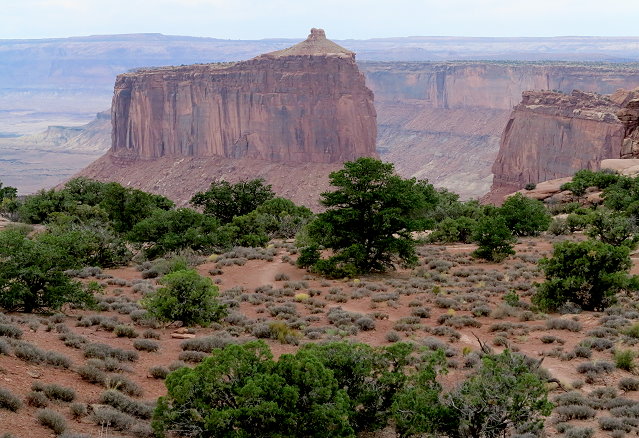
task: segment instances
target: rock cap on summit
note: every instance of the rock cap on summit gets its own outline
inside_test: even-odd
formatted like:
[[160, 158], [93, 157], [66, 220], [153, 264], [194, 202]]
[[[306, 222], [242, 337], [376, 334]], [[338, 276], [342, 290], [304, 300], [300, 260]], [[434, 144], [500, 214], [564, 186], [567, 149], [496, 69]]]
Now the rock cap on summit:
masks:
[[265, 58], [277, 58], [289, 56], [327, 56], [348, 57], [355, 58], [355, 53], [346, 49], [326, 38], [324, 29], [312, 28], [309, 35], [306, 40], [285, 49], [264, 54], [257, 57], [256, 59]]

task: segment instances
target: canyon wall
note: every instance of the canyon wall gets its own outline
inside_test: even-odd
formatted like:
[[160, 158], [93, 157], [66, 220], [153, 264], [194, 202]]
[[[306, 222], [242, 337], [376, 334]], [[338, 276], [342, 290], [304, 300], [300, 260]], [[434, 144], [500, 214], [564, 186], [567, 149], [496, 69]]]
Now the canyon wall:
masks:
[[529, 184], [570, 176], [580, 169], [599, 170], [602, 159], [633, 158], [639, 156], [636, 127], [639, 123], [639, 103], [636, 99], [639, 95], [639, 91], [626, 91], [621, 89], [610, 95], [574, 91], [570, 94], [545, 91], [523, 93], [522, 100], [514, 109], [503, 132], [498, 156], [493, 166], [494, 180], [487, 200], [499, 202], [501, 197], [520, 189]]
[[360, 62], [359, 66], [366, 76], [367, 85], [374, 91], [378, 122], [378, 151], [383, 160], [392, 161], [403, 176], [425, 178], [436, 185], [448, 188], [460, 194], [465, 198], [480, 197], [488, 192], [493, 181], [492, 167], [498, 155], [501, 135], [509, 120], [513, 107], [521, 101], [522, 92], [528, 90], [557, 90], [569, 93], [574, 89], [611, 93], [620, 88], [634, 88], [639, 86], [639, 70], [631, 66], [602, 64], [475, 62], [450, 62], [442, 63], [420, 62]]

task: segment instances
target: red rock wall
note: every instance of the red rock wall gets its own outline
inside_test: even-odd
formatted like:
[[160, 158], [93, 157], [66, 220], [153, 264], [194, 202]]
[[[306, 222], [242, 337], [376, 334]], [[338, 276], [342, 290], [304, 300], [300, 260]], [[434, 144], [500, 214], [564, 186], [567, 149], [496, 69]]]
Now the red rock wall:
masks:
[[499, 153], [492, 169], [494, 174], [492, 192], [506, 194], [522, 188], [529, 183], [534, 183], [569, 176], [582, 168], [598, 169], [601, 160], [611, 158], [620, 158], [625, 134], [623, 125], [616, 116], [619, 106], [605, 96], [574, 91], [571, 95], [551, 92], [525, 92], [521, 103], [514, 109], [502, 135]]
[[470, 62], [359, 62], [360, 69], [364, 72], [368, 86], [374, 91], [378, 120], [378, 150], [382, 159], [393, 162], [401, 176], [426, 178], [433, 184], [453, 190], [465, 199], [482, 197], [490, 190], [493, 180], [492, 167], [498, 155], [501, 135], [510, 118], [513, 107], [520, 103], [523, 90], [558, 90], [569, 93], [574, 89], [586, 90], [602, 93], [611, 93], [620, 88], [634, 88], [639, 86], [639, 73], [637, 69], [616, 65], [586, 65], [559, 63], [506, 63]]
[[112, 109], [113, 129], [111, 154], [121, 157], [151, 159], [166, 156], [189, 156], [263, 159], [276, 162], [301, 163], [307, 162], [337, 163], [365, 156], [375, 156], [376, 118], [372, 92], [367, 88], [352, 56], [286, 56], [282, 57], [262, 57], [230, 65], [199, 65], [149, 70], [119, 75], [116, 81]]

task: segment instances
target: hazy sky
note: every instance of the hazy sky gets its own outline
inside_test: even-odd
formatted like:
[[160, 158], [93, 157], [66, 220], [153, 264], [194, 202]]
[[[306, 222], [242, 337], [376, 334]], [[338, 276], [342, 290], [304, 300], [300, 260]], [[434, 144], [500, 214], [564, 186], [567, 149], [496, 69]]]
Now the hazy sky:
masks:
[[173, 35], [185, 35], [235, 39], [290, 38], [304, 38], [311, 27], [323, 27], [331, 39], [359, 39], [396, 36], [556, 36], [579, 35], [606, 36], [639, 36], [639, 0], [416, 0], [0, 0], [0, 39], [59, 37], [106, 34], [154, 32]]

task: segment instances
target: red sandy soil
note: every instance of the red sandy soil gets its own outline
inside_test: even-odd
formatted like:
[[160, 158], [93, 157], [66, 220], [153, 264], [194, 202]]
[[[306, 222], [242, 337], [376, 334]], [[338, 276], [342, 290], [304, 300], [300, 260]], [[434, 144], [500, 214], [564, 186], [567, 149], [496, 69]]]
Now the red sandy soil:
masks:
[[[309, 293], [313, 288], [322, 292], [312, 299], [326, 303], [322, 313], [315, 314], [319, 319], [310, 325], [326, 327], [331, 325], [326, 316], [330, 308], [337, 307], [364, 315], [379, 312], [388, 315], [381, 319], [375, 319], [375, 329], [345, 338], [374, 345], [388, 345], [386, 335], [401, 318], [410, 316], [411, 302], [419, 302], [431, 309], [431, 316], [420, 320], [425, 328], [439, 326], [438, 319], [442, 314], [470, 315], [472, 306], [460, 301], [462, 309], [455, 311], [437, 307], [435, 300], [441, 296], [454, 298], [465, 293], [472, 287], [474, 293], [484, 297], [493, 311], [503, 304], [504, 291], [526, 284], [530, 292], [518, 291], [524, 302], [529, 302], [532, 282], [541, 280], [540, 273], [535, 270], [534, 259], [550, 254], [553, 237], [523, 239], [517, 246], [517, 255], [500, 264], [480, 263], [471, 258], [472, 245], [422, 246], [420, 266], [413, 270], [400, 270], [381, 275], [366, 276], [354, 281], [326, 280], [312, 276], [285, 260], [297, 257], [286, 250], [293, 245], [279, 244], [273, 261], [249, 260], [242, 266], [223, 266], [221, 275], [211, 276], [208, 271], [216, 267], [216, 260], [210, 260], [196, 267], [199, 272], [218, 281], [222, 299], [226, 290], [235, 287], [243, 287], [246, 293], [252, 293], [257, 287], [269, 284], [281, 289], [286, 281], [275, 281], [276, 274], [285, 274], [291, 283], [305, 281], [307, 286], [295, 293]], [[34, 382], [55, 383], [74, 388], [77, 394], [76, 401], [94, 405], [105, 388], [82, 381], [75, 370], [85, 362], [82, 351], [65, 346], [55, 330], [46, 331], [47, 315], [10, 315], [24, 332], [22, 339], [43, 349], [57, 351], [71, 358], [73, 365], [68, 370], [25, 362], [13, 356], [0, 355], [0, 386], [9, 390], [24, 400]], [[497, 334], [489, 329], [495, 322], [523, 323], [526, 331], [516, 330], [508, 338], [509, 346], [537, 359], [559, 345], [542, 343], [540, 337], [551, 334], [564, 340], [563, 351], [571, 351], [593, 327], [598, 327], [601, 314], [586, 312], [576, 315], [553, 315], [549, 316], [578, 320], [583, 326], [579, 332], [546, 329], [543, 315], [536, 315], [533, 320], [523, 322], [518, 318], [522, 311], [518, 310], [516, 315], [496, 319], [492, 316], [475, 317], [482, 327], [459, 327], [460, 340], [451, 342], [447, 337], [435, 337], [455, 349], [451, 371], [443, 383], [448, 387], [454, 385], [467, 370], [463, 369], [464, 353], [479, 350], [478, 338], [490, 345]], [[144, 389], [142, 400], [152, 400], [166, 393], [163, 381], [151, 378], [147, 371], [153, 365], [167, 365], [178, 359], [183, 340], [171, 338], [177, 327], [171, 326], [154, 329], [160, 334], [160, 350], [156, 352], [139, 352], [139, 361], [127, 363], [131, 371], [123, 373]], [[37, 423], [36, 409], [25, 404], [17, 413], [0, 410], [0, 434], [8, 432], [19, 438], [47, 438], [53, 436], [50, 430]], [[447, 259], [457, 263], [442, 274], [441, 290], [437, 296], [431, 288], [409, 295], [400, 293], [398, 300], [372, 302], [372, 298], [402, 287], [413, 279], [432, 276], [436, 271], [428, 267], [428, 262]], [[132, 351], [133, 339], [117, 338], [114, 333], [97, 327], [77, 327], [76, 322], [80, 316], [95, 313], [95, 311], [64, 309], [66, 327], [90, 340]], [[575, 368], [580, 363], [599, 359], [613, 361], [609, 350], [602, 352], [593, 351], [592, 359], [577, 358], [563, 361], [556, 357], [545, 357], [542, 366], [567, 389], [573, 381], [585, 379]], [[70, 416], [69, 403], [51, 402], [49, 407], [66, 416], [69, 431], [100, 436], [100, 428], [87, 417], [78, 421]], [[454, 276], [455, 271], [476, 269], [493, 276], [504, 275], [494, 286], [506, 286], [500, 291], [489, 293], [489, 286], [483, 281], [457, 286], [454, 281], [467, 279]], [[255, 305], [242, 300], [238, 311], [252, 320], [263, 319], [268, 322], [273, 320], [264, 304]], [[586, 394], [596, 387], [616, 387], [620, 378], [630, 376], [628, 372], [617, 370], [604, 376], [592, 385], [584, 384], [580, 391]], [[138, 302], [142, 296], [129, 286], [107, 285], [104, 296], [127, 296]], [[118, 279], [130, 281], [142, 278], [142, 273], [133, 267], [103, 271]], [[373, 283], [387, 291], [372, 291], [371, 296], [356, 299], [349, 296], [353, 291]], [[268, 340], [275, 356], [296, 351], [297, 346]], [[419, 341], [434, 336], [422, 330], [399, 332], [403, 340]], [[338, 303], [327, 299], [332, 288], [341, 288], [349, 297], [346, 302]], [[309, 308], [293, 297], [285, 297], [283, 301], [294, 302], [300, 317], [310, 316]], [[117, 317], [121, 323], [133, 325], [128, 315], [110, 311], [99, 314]], [[215, 328], [195, 328], [194, 333], [198, 337], [215, 333]], [[518, 268], [529, 273], [526, 278], [511, 279]], [[29, 329], [28, 321], [43, 321], [35, 330]], [[557, 434], [549, 419], [547, 429], [549, 436]], [[111, 432], [108, 437], [129, 436], [126, 432]], [[598, 436], [609, 436], [600, 431], [595, 423], [590, 421]], [[638, 393], [626, 393], [624, 397], [639, 400]], [[633, 273], [639, 273], [639, 267], [634, 259]], [[554, 388], [553, 396], [562, 392], [561, 388]], [[606, 411], [599, 411], [597, 416], [608, 415]], [[250, 338], [250, 330], [240, 337]], [[135, 327], [140, 334], [147, 328]], [[301, 343], [310, 341], [302, 336]], [[500, 351], [504, 346], [496, 346], [495, 350]], [[384, 436], [394, 436], [387, 430]], [[635, 305], [628, 299], [628, 306]]]

